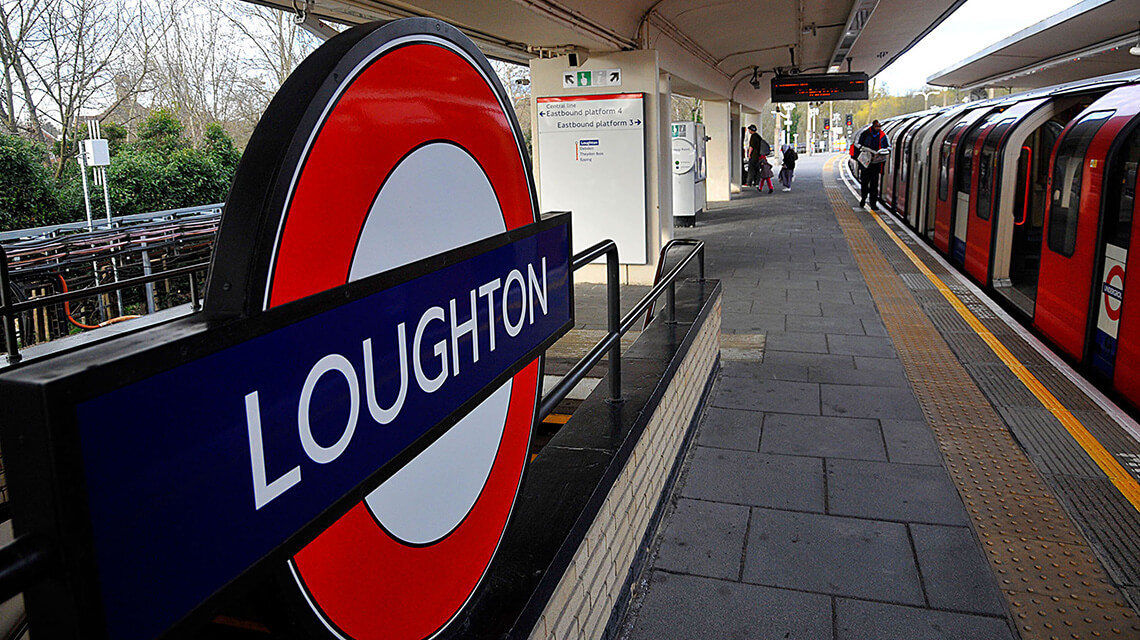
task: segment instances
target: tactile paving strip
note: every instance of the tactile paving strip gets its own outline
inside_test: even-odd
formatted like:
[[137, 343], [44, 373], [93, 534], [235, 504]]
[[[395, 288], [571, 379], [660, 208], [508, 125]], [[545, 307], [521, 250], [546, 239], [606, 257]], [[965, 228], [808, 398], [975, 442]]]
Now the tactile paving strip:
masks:
[[1070, 519], [1062, 509], [998, 415], [915, 300], [929, 291], [910, 291], [896, 273], [877, 246], [833, 181], [826, 184], [832, 206], [903, 364], [922, 409], [940, 444], [947, 466], [971, 516], [971, 520], [1007, 600], [1016, 627], [1023, 638], [1140, 638], [1140, 623]]
[[[1046, 484], [1051, 487], [1104, 566], [1115, 586], [1123, 591], [1135, 610], [1140, 610], [1140, 574], [1137, 567], [1140, 562], [1140, 502], [1126, 498], [1124, 492], [1135, 493], [1140, 472], [1140, 444], [1055, 367], [992, 313], [980, 315], [971, 310], [985, 306], [979, 298], [956, 285], [958, 300], [1002, 346], [1012, 362], [1033, 377], [1030, 381], [1022, 380], [998, 354], [978, 350], [962, 343], [979, 340], [978, 333], [948, 331], [938, 320], [936, 311], [949, 311], [946, 300], [922, 305], [949, 345], [965, 363], [977, 386], [995, 405], [1013, 435], [1042, 474]], [[914, 240], [895, 232], [894, 237], [874, 234], [880, 249], [887, 247], [886, 255], [897, 257], [903, 243], [914, 253]], [[1029, 391], [1027, 384], [1046, 391], [1047, 396], [1034, 396], [1039, 419], [1024, 419], [1034, 406], [1026, 406], [1020, 390]], [[940, 263], [925, 265], [931, 275], [956, 282]], [[898, 226], [894, 220], [866, 219], [863, 225], [873, 230], [878, 226]], [[903, 262], [891, 263], [895, 270], [917, 268], [912, 257]], [[1091, 456], [1103, 456], [1098, 462]]]

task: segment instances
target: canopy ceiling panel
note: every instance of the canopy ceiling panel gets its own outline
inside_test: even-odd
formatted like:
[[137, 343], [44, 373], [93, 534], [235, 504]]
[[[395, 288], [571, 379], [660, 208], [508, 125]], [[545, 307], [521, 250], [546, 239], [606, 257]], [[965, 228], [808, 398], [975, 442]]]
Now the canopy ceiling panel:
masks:
[[[308, 0], [249, 0], [289, 11], [304, 10], [309, 16], [348, 24], [416, 15], [442, 19], [462, 29], [491, 56], [521, 62], [537, 56], [557, 55], [574, 46], [598, 53], [645, 48], [659, 49], [661, 69], [674, 75], [674, 90], [698, 97], [729, 97], [756, 66], [769, 80], [776, 71], [824, 72], [836, 58], [852, 57], [851, 68], [874, 75], [936, 25], [965, 0], [620, 0]], [[741, 101], [751, 107], [757, 94]]]
[[927, 79], [931, 85], [969, 88], [984, 87], [1037, 88], [1140, 68], [1140, 57], [1129, 55], [1129, 49], [1137, 43], [1137, 22], [1140, 18], [1140, 0], [1086, 0], [971, 56]]

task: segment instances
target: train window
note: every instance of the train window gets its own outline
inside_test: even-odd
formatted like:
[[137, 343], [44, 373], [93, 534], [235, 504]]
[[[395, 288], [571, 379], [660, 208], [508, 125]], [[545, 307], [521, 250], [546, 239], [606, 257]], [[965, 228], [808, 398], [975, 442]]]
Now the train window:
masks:
[[991, 173], [991, 166], [994, 155], [992, 150], [984, 149], [979, 156], [979, 187], [977, 197], [977, 205], [976, 209], [977, 217], [984, 220], [988, 220], [990, 216], [991, 195], [992, 191], [990, 187]]
[[988, 220], [991, 214], [992, 200], [994, 189], [993, 178], [996, 167], [998, 146], [1014, 119], [1006, 119], [993, 128], [987, 136], [981, 153], [979, 157], [979, 180], [978, 201], [976, 211], [977, 217], [984, 220]]
[[900, 147], [902, 154], [900, 162], [900, 185], [906, 185], [910, 170], [910, 157], [913, 147], [913, 140], [924, 126], [932, 119], [932, 116], [927, 116], [917, 123], [906, 132]]
[[905, 185], [909, 171], [909, 163], [910, 135], [904, 137], [903, 144], [898, 147], [900, 151], [898, 172], [900, 185]]
[[963, 141], [959, 146], [960, 159], [955, 169], [957, 189], [960, 193], [969, 194], [971, 190], [972, 169], [976, 143], [983, 130], [987, 129], [987, 125], [993, 122], [1001, 115], [1000, 111], [988, 116], [977, 124], [968, 132]]
[[1059, 142], [1052, 174], [1050, 217], [1048, 233], [1048, 249], [1067, 257], [1072, 255], [1075, 249], [1084, 162], [1087, 148], [1102, 125], [1113, 114], [1112, 110], [1089, 113], [1070, 129]]
[[1137, 123], [1129, 135], [1109, 169], [1109, 174], [1106, 178], [1108, 193], [1106, 200], [1104, 239], [1108, 243], [1127, 250], [1129, 246], [1135, 200], [1138, 164], [1140, 166], [1140, 123]]
[[946, 201], [949, 196], [949, 164], [953, 142], [961, 131], [966, 125], [966, 123], [957, 123], [945, 137], [941, 146], [939, 158], [939, 201]]
[[956, 188], [958, 192], [966, 194], [970, 193], [974, 152], [976, 142], [981, 132], [981, 126], [978, 126], [969, 132], [959, 146], [960, 154], [960, 158], [955, 168], [956, 184]]

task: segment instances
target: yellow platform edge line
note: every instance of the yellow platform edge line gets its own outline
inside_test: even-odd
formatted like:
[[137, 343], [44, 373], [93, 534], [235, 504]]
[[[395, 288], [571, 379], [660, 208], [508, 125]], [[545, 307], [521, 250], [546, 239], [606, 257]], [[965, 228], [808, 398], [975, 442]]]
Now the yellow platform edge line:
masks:
[[1140, 485], [1084, 426], [984, 325], [966, 306], [950, 288], [927, 267], [921, 260], [876, 213], [869, 213], [894, 242], [950, 303], [956, 311], [1037, 399], [1052, 413], [1134, 508], [1140, 511]]

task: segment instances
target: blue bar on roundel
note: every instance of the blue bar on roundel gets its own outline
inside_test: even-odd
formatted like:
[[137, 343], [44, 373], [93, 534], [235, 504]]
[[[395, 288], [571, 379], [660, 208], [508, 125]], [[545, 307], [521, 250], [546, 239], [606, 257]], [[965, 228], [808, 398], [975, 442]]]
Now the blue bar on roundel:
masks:
[[315, 315], [80, 404], [77, 409], [89, 509], [108, 636], [122, 640], [157, 636], [362, 483], [380, 478], [378, 472], [424, 437], [466, 403], [483, 393], [571, 322], [568, 226], [564, 223]]

